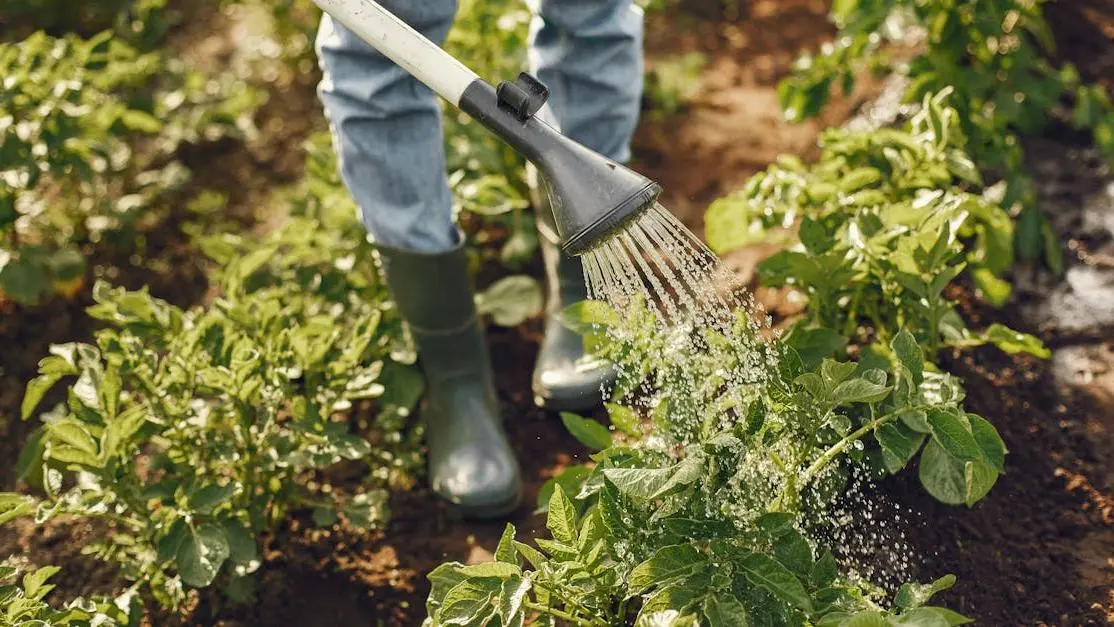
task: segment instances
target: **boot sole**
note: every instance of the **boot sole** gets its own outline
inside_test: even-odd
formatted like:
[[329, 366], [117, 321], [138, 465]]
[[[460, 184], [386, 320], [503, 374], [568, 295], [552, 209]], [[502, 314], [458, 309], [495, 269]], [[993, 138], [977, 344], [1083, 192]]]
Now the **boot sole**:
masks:
[[592, 395], [561, 397], [563, 396], [544, 395], [535, 391], [534, 398], [535, 405], [545, 410], [559, 412], [564, 411], [577, 412], [591, 410], [601, 406], [603, 402], [602, 394], [597, 393]]
[[511, 498], [503, 502], [480, 505], [473, 505], [453, 504], [452, 506], [465, 520], [480, 521], [486, 521], [503, 518], [517, 509], [522, 501], [521, 489], [518, 493]]

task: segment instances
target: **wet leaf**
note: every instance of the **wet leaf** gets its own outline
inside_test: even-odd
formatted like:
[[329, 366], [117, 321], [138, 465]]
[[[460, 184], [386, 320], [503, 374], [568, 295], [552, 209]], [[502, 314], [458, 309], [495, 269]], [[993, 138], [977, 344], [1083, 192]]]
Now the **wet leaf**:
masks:
[[482, 315], [491, 315], [493, 322], [501, 326], [511, 327], [520, 324], [541, 311], [543, 304], [542, 292], [536, 280], [527, 276], [510, 276], [499, 280], [477, 296], [477, 310]]
[[565, 427], [580, 443], [593, 450], [602, 450], [608, 448], [611, 444], [611, 434], [605, 426], [590, 418], [585, 418], [570, 412], [561, 412], [560, 417]]
[[228, 540], [223, 529], [214, 525], [204, 525], [199, 528], [188, 532], [177, 552], [177, 565], [183, 582], [191, 586], [200, 588], [210, 585], [216, 577], [221, 567], [231, 554]]

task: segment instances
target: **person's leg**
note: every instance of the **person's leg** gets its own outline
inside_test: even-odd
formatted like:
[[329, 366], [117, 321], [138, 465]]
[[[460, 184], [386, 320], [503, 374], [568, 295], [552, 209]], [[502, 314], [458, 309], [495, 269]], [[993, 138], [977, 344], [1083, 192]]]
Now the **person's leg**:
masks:
[[528, 0], [535, 14], [531, 27], [529, 60], [531, 71], [550, 88], [550, 106], [565, 135], [620, 163], [629, 162], [631, 139], [638, 121], [643, 88], [643, 12], [629, 0]]
[[[433, 93], [342, 26], [325, 17], [317, 41], [324, 77], [319, 91], [334, 133], [343, 179], [360, 208], [363, 221], [376, 242], [386, 280], [399, 311], [415, 338], [427, 384], [426, 404], [423, 413], [427, 433], [429, 477], [432, 488], [471, 517], [497, 517], [516, 507], [522, 494], [518, 466], [501, 427], [488, 354], [473, 297], [462, 238], [451, 219], [451, 197], [446, 179], [440, 111]], [[379, 0], [387, 8], [438, 44], [446, 35], [455, 14], [456, 0]]]
[[[630, 159], [630, 143], [638, 120], [643, 85], [642, 12], [628, 0], [529, 0], [536, 17], [531, 26], [530, 70], [550, 88], [549, 113], [565, 135], [622, 164]], [[601, 402], [602, 390], [614, 377], [613, 368], [584, 356], [582, 339], [560, 322], [560, 310], [587, 297], [581, 260], [563, 255], [557, 248], [546, 197], [535, 197], [542, 229], [542, 249], [549, 286], [546, 329], [532, 380], [537, 404], [554, 409], [584, 410]]]
[[[321, 22], [316, 45], [324, 76], [318, 90], [332, 129], [343, 179], [359, 207], [364, 225], [378, 244], [426, 252], [443, 252], [455, 247], [455, 230], [451, 222], [452, 196], [446, 180], [441, 115], [434, 93], [327, 14]], [[384, 0], [380, 3], [430, 39], [441, 44], [450, 29], [456, 12], [456, 0]]]

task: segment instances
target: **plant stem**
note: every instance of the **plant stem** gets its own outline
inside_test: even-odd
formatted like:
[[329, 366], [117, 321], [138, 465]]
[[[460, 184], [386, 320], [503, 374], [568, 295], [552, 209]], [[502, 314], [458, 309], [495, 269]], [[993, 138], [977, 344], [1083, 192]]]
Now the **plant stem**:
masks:
[[828, 449], [804, 471], [800, 478], [798, 490], [804, 489], [829, 463], [846, 450], [848, 446], [869, 434], [879, 427], [897, 417], [897, 412], [891, 412], [868, 423], [846, 436]]
[[580, 618], [562, 610], [545, 606], [526, 599], [523, 602], [523, 606], [531, 610], [548, 614], [556, 618], [587, 627], [606, 627], [606, 622], [584, 619]]
[[543, 584], [535, 580], [534, 585], [536, 587], [544, 589], [552, 595], [560, 598], [562, 603], [571, 608], [584, 614], [591, 616], [592, 620], [590, 624], [608, 625], [607, 621], [600, 617], [590, 610], [574, 600], [574, 596], [566, 590], [552, 587]]

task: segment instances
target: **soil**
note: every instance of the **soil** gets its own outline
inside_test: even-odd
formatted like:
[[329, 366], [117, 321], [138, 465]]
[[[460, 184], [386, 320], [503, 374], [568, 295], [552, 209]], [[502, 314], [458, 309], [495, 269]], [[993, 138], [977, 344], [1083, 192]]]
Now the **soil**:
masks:
[[[991, 349], [947, 357], [944, 366], [967, 380], [970, 410], [994, 421], [1010, 449], [1009, 468], [989, 497], [972, 509], [944, 507], [925, 495], [911, 472], [883, 483], [879, 489], [900, 506], [919, 513], [909, 533], [922, 581], [952, 571], [960, 581], [940, 602], [974, 617], [980, 625], [1074, 625], [1114, 623], [1114, 468], [1109, 453], [1114, 443], [1114, 343], [1105, 326], [1069, 334], [1023, 314], [1044, 301], [1043, 284], [1034, 279], [1032, 289], [1020, 290], [1018, 306], [1004, 311], [982, 310], [962, 287], [955, 292], [977, 325], [1000, 321], [1041, 334], [1058, 352], [1050, 362], [1008, 356]], [[743, 182], [780, 153], [812, 155], [818, 130], [845, 118], [870, 96], [870, 85], [831, 108], [824, 119], [795, 127], [781, 120], [774, 87], [801, 49], [814, 49], [831, 36], [826, 3], [815, 0], [756, 0], [738, 3], [702, 0], [685, 3], [682, 15], [649, 15], [647, 45], [649, 64], [684, 52], [703, 51], [709, 60], [697, 97], [676, 115], [659, 120], [648, 115], [635, 140], [635, 165], [667, 188], [663, 201], [696, 230], [702, 230], [702, 213], [708, 202]], [[208, 594], [182, 616], [149, 616], [154, 625], [419, 625], [424, 615], [425, 573], [444, 561], [478, 562], [489, 559], [505, 522], [475, 523], [458, 520], [423, 488], [392, 496], [393, 519], [384, 531], [365, 535], [346, 528], [321, 530], [296, 517], [266, 541], [264, 566], [258, 576], [258, 600], [249, 607], [218, 607]], [[182, 154], [204, 185], [229, 193], [231, 214], [240, 216], [243, 229], [266, 223], [266, 215], [251, 210], [264, 205], [269, 190], [299, 176], [300, 141], [321, 122], [311, 90], [316, 77], [312, 74], [275, 88], [258, 121], [268, 139], [249, 148], [235, 142], [191, 147]], [[554, 417], [533, 407], [528, 383], [542, 324], [537, 319], [517, 329], [492, 329], [489, 338], [509, 435], [524, 467], [526, 502], [510, 519], [523, 537], [542, 529], [543, 518], [533, 514], [537, 491], [547, 478], [587, 455]], [[0, 367], [0, 415], [15, 416], [23, 386], [49, 343], [90, 337], [92, 325], [82, 312], [89, 298], [81, 294], [73, 301], [58, 299], [40, 308], [0, 311]], [[114, 570], [79, 554], [94, 531], [88, 524], [62, 522], [40, 529], [18, 521], [0, 530], [0, 555], [20, 554], [38, 564], [57, 563], [66, 567], [57, 579], [60, 596], [112, 591], [118, 580]], [[184, 306], [204, 300], [207, 290], [201, 260], [177, 227], [149, 247], [162, 272], [125, 265], [116, 281], [132, 287], [150, 282], [154, 293]], [[0, 421], [0, 489], [12, 487], [9, 466], [28, 429], [24, 422]], [[235, 51], [224, 39], [182, 34], [191, 49], [213, 51], [213, 62], [229, 62]], [[1069, 220], [1066, 240], [1084, 242], [1084, 253], [1106, 245]], [[765, 293], [768, 306], [784, 315], [797, 306], [783, 294]], [[1097, 191], [1093, 181], [1077, 184], [1068, 165], [1064, 188]], [[1072, 267], [1093, 267], [1084, 255], [1068, 255]], [[1105, 65], [1093, 62], [1083, 69], [1101, 75]], [[204, 32], [231, 32], [210, 23]], [[1057, 159], [1055, 150], [1033, 158]], [[753, 266], [755, 254], [736, 263]]]

